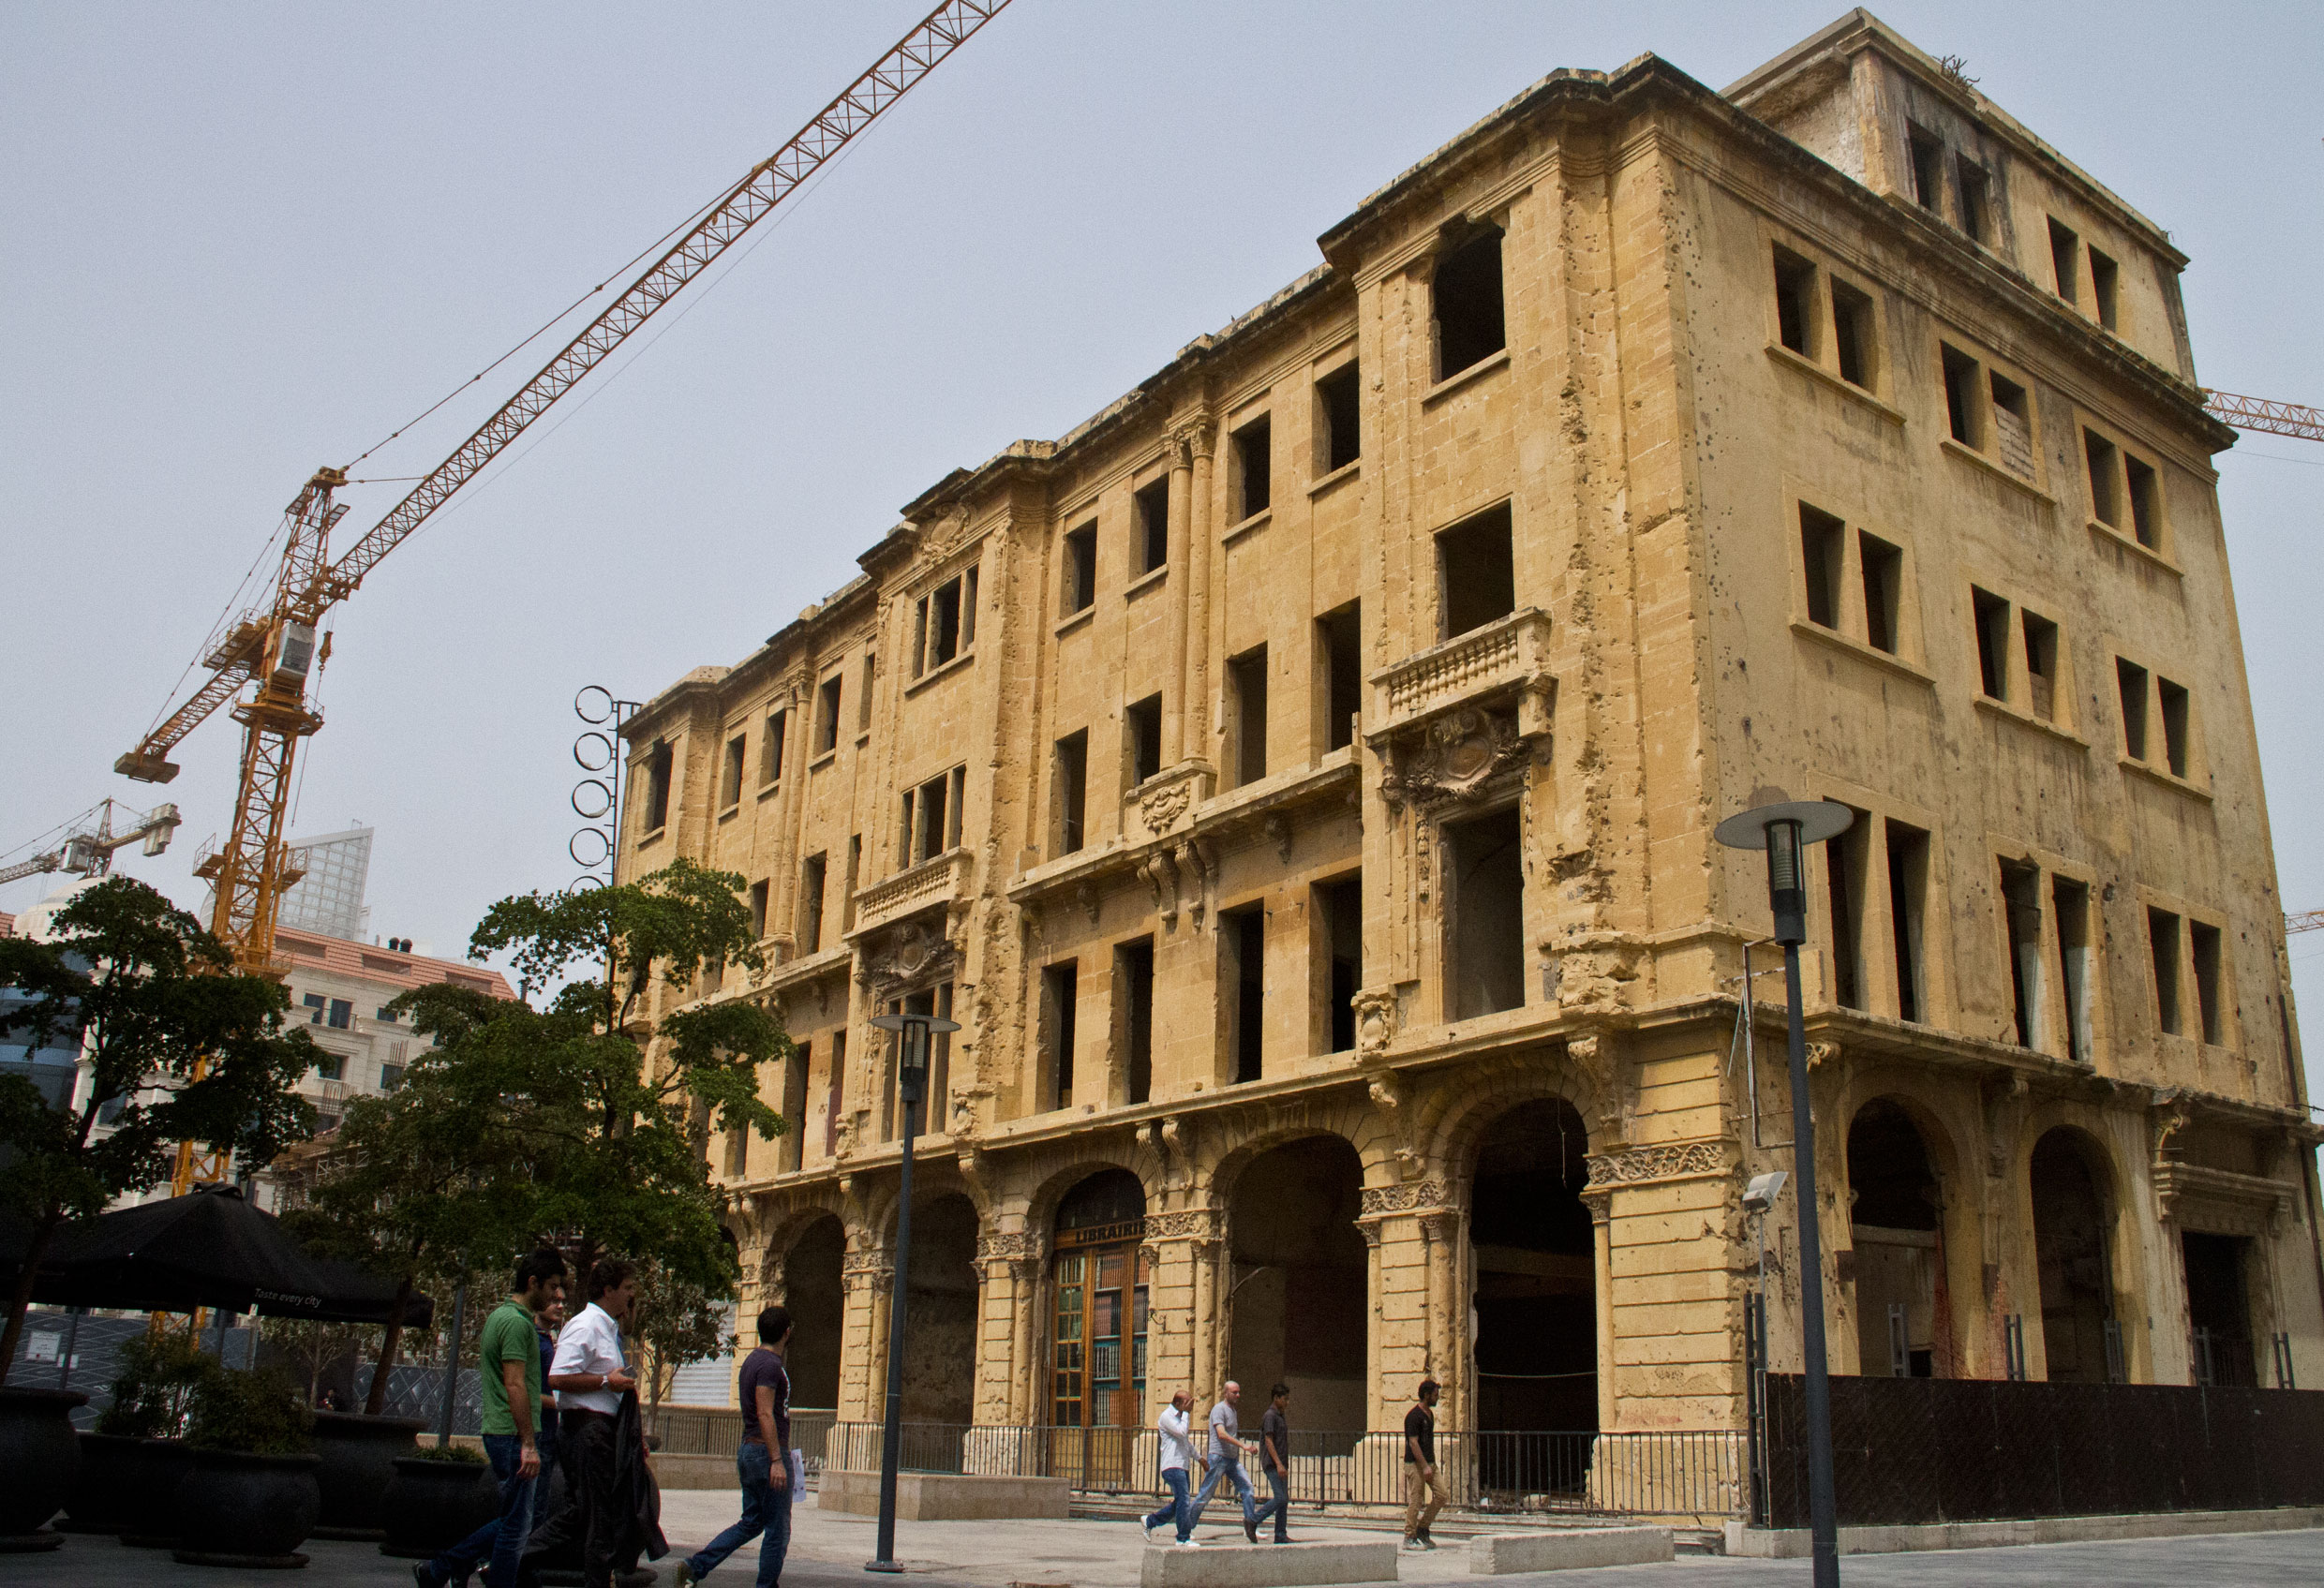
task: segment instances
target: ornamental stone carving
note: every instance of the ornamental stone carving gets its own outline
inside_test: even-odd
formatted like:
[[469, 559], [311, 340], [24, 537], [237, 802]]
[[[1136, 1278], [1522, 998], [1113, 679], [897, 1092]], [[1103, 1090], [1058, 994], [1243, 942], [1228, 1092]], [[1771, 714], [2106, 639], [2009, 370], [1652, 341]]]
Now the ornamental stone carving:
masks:
[[1717, 1176], [1727, 1172], [1727, 1145], [1721, 1140], [1698, 1141], [1632, 1148], [1622, 1151], [1587, 1157], [1588, 1188], [1597, 1188], [1679, 1179]]
[[1423, 809], [1473, 799], [1501, 774], [1522, 764], [1529, 751], [1512, 714], [1468, 706], [1425, 722], [1416, 736], [1393, 742], [1380, 785], [1383, 797], [1393, 807], [1408, 803]]
[[1181, 824], [1192, 803], [1192, 786], [1184, 780], [1148, 789], [1138, 796], [1137, 808], [1140, 818], [1150, 837], [1166, 836]]
[[896, 989], [914, 983], [939, 979], [953, 967], [957, 955], [952, 942], [928, 921], [913, 920], [902, 923], [879, 936], [862, 957], [857, 979], [876, 996], [886, 997]]
[[1397, 999], [1393, 987], [1377, 987], [1358, 990], [1351, 1002], [1356, 1023], [1359, 1057], [1369, 1059], [1384, 1055], [1393, 1039], [1396, 1030]]
[[1450, 1202], [1450, 1195], [1445, 1181], [1435, 1180], [1417, 1180], [1395, 1185], [1363, 1188], [1361, 1194], [1361, 1214], [1378, 1215], [1439, 1210]]
[[1175, 1240], [1214, 1241], [1223, 1239], [1226, 1210], [1213, 1206], [1151, 1214], [1146, 1217], [1146, 1239], [1150, 1241]]
[[1047, 1241], [1038, 1232], [1031, 1231], [988, 1233], [978, 1238], [976, 1254], [978, 1261], [1038, 1262], [1047, 1256]]

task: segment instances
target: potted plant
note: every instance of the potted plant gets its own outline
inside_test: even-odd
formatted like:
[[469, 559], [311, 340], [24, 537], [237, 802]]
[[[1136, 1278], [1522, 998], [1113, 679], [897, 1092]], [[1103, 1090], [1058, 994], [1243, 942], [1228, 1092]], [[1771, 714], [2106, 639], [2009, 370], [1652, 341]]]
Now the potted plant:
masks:
[[168, 1548], [176, 1542], [175, 1492], [184, 1475], [187, 1452], [179, 1438], [195, 1388], [222, 1370], [182, 1333], [135, 1336], [122, 1343], [110, 1402], [91, 1431], [79, 1434], [80, 1471], [66, 1505], [66, 1529], [76, 1532], [116, 1533], [137, 1547]]
[[499, 1494], [481, 1451], [459, 1444], [422, 1448], [414, 1454], [394, 1459], [394, 1473], [380, 1506], [385, 1535], [381, 1553], [407, 1558], [429, 1558], [453, 1546], [499, 1513]]
[[52, 1389], [0, 1388], [0, 1549], [48, 1549], [62, 1543], [63, 1535], [46, 1527], [70, 1492], [78, 1462], [78, 1448], [69, 1413], [88, 1401], [82, 1393]]
[[311, 1536], [335, 1539], [377, 1540], [384, 1537], [383, 1501], [394, 1477], [395, 1461], [417, 1453], [417, 1436], [427, 1427], [425, 1419], [368, 1416], [356, 1413], [317, 1411], [313, 1419], [314, 1449], [320, 1460], [320, 1515]]
[[309, 1535], [320, 1512], [319, 1458], [312, 1453], [311, 1415], [292, 1384], [275, 1371], [221, 1372], [199, 1386], [192, 1398], [185, 1441], [192, 1456], [178, 1492], [180, 1540], [172, 1558], [187, 1564], [253, 1566], [304, 1566], [306, 1558], [295, 1550]]

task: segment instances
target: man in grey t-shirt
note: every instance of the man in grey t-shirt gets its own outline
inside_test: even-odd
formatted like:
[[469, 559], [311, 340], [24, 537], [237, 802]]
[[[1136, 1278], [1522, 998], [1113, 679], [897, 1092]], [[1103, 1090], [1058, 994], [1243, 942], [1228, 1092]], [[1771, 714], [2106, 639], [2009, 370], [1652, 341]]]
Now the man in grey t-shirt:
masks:
[[1240, 1438], [1237, 1407], [1241, 1394], [1241, 1385], [1230, 1380], [1224, 1387], [1221, 1399], [1210, 1412], [1210, 1472], [1190, 1507], [1189, 1528], [1199, 1521], [1203, 1508], [1223, 1480], [1231, 1478], [1241, 1499], [1246, 1540], [1257, 1543], [1257, 1504], [1251, 1480], [1243, 1467], [1243, 1458], [1251, 1447]]

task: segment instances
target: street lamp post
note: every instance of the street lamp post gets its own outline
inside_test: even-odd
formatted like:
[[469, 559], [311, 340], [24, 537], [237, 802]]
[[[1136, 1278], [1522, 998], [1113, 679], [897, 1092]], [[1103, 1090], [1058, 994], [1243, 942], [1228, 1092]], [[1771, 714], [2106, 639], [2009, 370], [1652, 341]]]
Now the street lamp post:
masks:
[[1834, 1466], [1813, 1137], [1807, 1070], [1798, 948], [1806, 940], [1806, 846], [1833, 839], [1851, 825], [1854, 812], [1832, 801], [1791, 801], [1779, 791], [1762, 791], [1751, 809], [1723, 821], [1715, 830], [1715, 838], [1727, 848], [1765, 850], [1775, 938], [1782, 944], [1786, 982], [1790, 1088], [1793, 1112], [1793, 1145], [1801, 1244], [1800, 1277], [1813, 1582], [1816, 1588], [1839, 1588]]
[[893, 1273], [890, 1331], [887, 1343], [886, 1394], [875, 1558], [866, 1563], [866, 1570], [898, 1574], [903, 1569], [894, 1559], [896, 1496], [901, 1452], [903, 1348], [910, 1255], [913, 1154], [916, 1108], [924, 1098], [931, 1035], [960, 1031], [958, 1023], [928, 1014], [905, 1013], [873, 1017], [872, 1026], [899, 1034], [899, 1090], [901, 1107], [901, 1166], [897, 1241]]

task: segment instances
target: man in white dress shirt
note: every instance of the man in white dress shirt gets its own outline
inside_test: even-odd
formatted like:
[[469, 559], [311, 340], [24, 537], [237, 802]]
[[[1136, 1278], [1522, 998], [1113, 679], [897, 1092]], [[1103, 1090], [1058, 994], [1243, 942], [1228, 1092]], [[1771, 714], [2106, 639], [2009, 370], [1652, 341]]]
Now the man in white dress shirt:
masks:
[[621, 1526], [613, 1503], [616, 1476], [615, 1422], [622, 1394], [635, 1388], [621, 1344], [620, 1324], [628, 1318], [636, 1293], [633, 1265], [608, 1257], [596, 1263], [588, 1279], [589, 1304], [567, 1323], [559, 1339], [548, 1384], [559, 1393], [560, 1460], [566, 1461], [570, 1493], [578, 1511], [584, 1588], [610, 1588], [614, 1552]]

